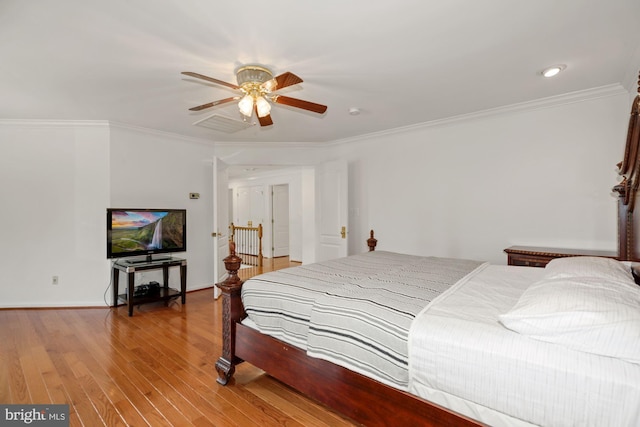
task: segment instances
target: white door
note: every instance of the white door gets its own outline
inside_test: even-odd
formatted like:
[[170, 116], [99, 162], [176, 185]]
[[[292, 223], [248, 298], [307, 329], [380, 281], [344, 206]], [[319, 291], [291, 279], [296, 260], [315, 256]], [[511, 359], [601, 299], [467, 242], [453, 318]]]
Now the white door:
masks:
[[[228, 202], [228, 165], [215, 156], [213, 162], [213, 225], [214, 251], [214, 277], [215, 283], [219, 283], [225, 280], [227, 276], [227, 272], [223, 260], [229, 254], [228, 241], [229, 211]], [[214, 298], [218, 298], [220, 294], [220, 290], [214, 286]]]
[[246, 226], [255, 227], [264, 222], [266, 201], [265, 196], [265, 186], [251, 186], [249, 187], [239, 187], [237, 190], [237, 210], [236, 217], [237, 221], [233, 224], [237, 226], [248, 227]]
[[256, 227], [260, 224], [264, 224], [266, 199], [265, 198], [265, 186], [254, 186], [250, 188], [250, 211], [249, 220], [251, 221], [252, 227]]
[[234, 191], [232, 188], [228, 188], [228, 222], [230, 223], [234, 221]]
[[250, 187], [240, 187], [237, 189], [236, 200], [236, 208], [234, 225], [239, 226], [246, 227], [251, 217], [251, 200], [250, 198], [251, 194]]
[[337, 160], [319, 165], [316, 169], [316, 202], [318, 217], [318, 249], [316, 253], [316, 262], [347, 256], [347, 246], [348, 194], [348, 186], [347, 162], [343, 160]]
[[272, 256], [274, 257], [289, 256], [289, 187], [287, 183], [281, 185], [274, 185], [272, 188], [272, 247], [273, 251]]

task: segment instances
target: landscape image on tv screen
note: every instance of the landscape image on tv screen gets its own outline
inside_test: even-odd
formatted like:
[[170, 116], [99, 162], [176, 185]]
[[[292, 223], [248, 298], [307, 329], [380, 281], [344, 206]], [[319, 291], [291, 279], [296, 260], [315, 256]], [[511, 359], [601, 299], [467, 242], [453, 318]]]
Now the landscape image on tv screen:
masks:
[[179, 250], [184, 248], [184, 223], [185, 219], [184, 212], [176, 211], [142, 211], [138, 210], [132, 211], [112, 211], [111, 230], [111, 254], [121, 254], [145, 251], [164, 251]]

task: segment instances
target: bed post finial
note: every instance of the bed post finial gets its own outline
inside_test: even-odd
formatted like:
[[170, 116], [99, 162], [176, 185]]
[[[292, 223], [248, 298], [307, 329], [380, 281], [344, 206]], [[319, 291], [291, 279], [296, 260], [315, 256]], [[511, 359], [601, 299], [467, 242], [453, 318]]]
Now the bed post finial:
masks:
[[222, 291], [222, 324], [223, 344], [222, 355], [218, 360], [215, 365], [218, 376], [217, 382], [223, 385], [226, 385], [235, 371], [235, 365], [241, 361], [235, 355], [235, 325], [245, 317], [244, 310], [241, 299], [241, 291], [243, 282], [237, 274], [242, 262], [241, 258], [237, 256], [235, 251], [236, 245], [232, 240], [229, 244], [229, 255], [223, 260], [229, 276], [222, 282], [215, 285]]
[[[242, 259], [236, 253], [236, 242], [232, 241], [229, 244], [229, 256], [221, 261], [224, 262], [224, 266], [229, 273], [234, 272], [236, 277], [238, 274], [238, 269], [239, 271], [242, 264]], [[225, 280], [223, 283], [227, 282]]]
[[371, 238], [367, 239], [367, 243], [370, 252], [375, 250], [377, 243], [377, 239], [374, 238], [374, 230], [370, 230], [370, 237]]

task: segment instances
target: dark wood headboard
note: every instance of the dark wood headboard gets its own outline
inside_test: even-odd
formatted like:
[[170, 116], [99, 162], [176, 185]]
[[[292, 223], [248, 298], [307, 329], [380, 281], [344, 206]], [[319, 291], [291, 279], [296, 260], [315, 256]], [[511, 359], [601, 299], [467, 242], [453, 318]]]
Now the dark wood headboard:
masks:
[[620, 260], [637, 260], [634, 222], [633, 218], [637, 193], [640, 182], [640, 120], [639, 116], [640, 102], [640, 75], [638, 85], [638, 93], [633, 102], [630, 115], [627, 137], [623, 161], [618, 164], [618, 172], [623, 180], [612, 189], [618, 195], [618, 255]]

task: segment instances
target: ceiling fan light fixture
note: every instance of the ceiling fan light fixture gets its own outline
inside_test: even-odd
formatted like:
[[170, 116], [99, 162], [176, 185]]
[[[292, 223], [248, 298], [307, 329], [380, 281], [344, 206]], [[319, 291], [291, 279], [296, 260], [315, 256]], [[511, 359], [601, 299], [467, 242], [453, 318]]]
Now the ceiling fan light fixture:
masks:
[[258, 117], [265, 117], [269, 115], [270, 114], [271, 106], [267, 100], [262, 96], [258, 96], [255, 100], [255, 103], [257, 111]]
[[244, 115], [248, 117], [251, 117], [253, 110], [254, 101], [252, 96], [248, 94], [247, 94], [239, 101], [238, 105], [240, 112]]
[[236, 76], [238, 84], [241, 87], [248, 83], [253, 84], [262, 84], [268, 82], [273, 79], [273, 75], [271, 71], [264, 67], [256, 65], [247, 65], [240, 68], [236, 71]]
[[286, 72], [274, 77], [270, 69], [257, 65], [246, 65], [236, 69], [237, 85], [220, 80], [197, 73], [186, 71], [182, 74], [227, 87], [240, 92], [239, 96], [234, 96], [200, 105], [189, 109], [191, 111], [196, 111], [239, 100], [238, 105], [239, 112], [246, 118], [251, 118], [255, 110], [260, 127], [272, 126], [273, 122], [270, 115], [272, 104], [276, 103], [324, 115], [328, 106], [308, 101], [281, 95], [274, 94], [275, 91], [304, 82], [301, 78], [290, 72]]
[[276, 90], [277, 88], [277, 80], [274, 78], [273, 78], [269, 80], [262, 85], [266, 92], [269, 93]]

